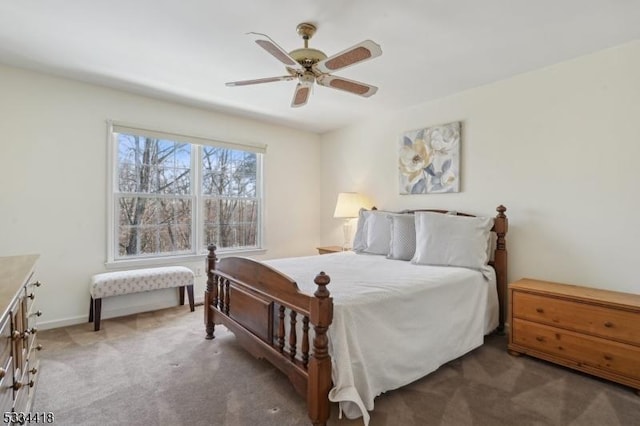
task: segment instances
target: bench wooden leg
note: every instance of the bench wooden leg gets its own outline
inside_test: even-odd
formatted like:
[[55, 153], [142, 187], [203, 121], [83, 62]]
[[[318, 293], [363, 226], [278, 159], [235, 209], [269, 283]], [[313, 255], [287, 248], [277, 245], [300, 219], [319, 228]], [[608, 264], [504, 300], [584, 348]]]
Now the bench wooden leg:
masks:
[[98, 299], [93, 299], [93, 304], [92, 302], [94, 314], [94, 331], [98, 331], [100, 330], [101, 310], [101, 305], [102, 299], [100, 298], [96, 298]]
[[193, 312], [194, 310], [194, 292], [193, 285], [188, 285], [187, 288], [188, 297], [189, 301], [190, 311]]
[[185, 286], [181, 286], [178, 287], [179, 293], [179, 297], [180, 305], [184, 305], [185, 299], [185, 287], [186, 287], [189, 302], [190, 310], [192, 313], [194, 310], [194, 302], [193, 285], [189, 285]]
[[94, 314], [93, 309], [94, 311], [94, 304], [93, 297], [90, 297], [90, 305], [88, 322], [90, 323], [93, 322], [93, 318]]
[[180, 286], [178, 287], [179, 295], [179, 301], [180, 305], [184, 305], [185, 293], [185, 286]]

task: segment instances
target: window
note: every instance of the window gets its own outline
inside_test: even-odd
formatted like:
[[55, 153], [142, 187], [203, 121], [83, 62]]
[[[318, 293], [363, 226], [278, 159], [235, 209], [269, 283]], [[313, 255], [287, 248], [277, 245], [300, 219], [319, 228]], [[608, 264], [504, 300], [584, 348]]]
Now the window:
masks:
[[112, 154], [110, 202], [111, 212], [108, 262], [151, 259], [204, 254], [208, 244], [215, 243], [221, 251], [261, 249], [261, 176], [263, 147], [231, 143], [111, 124], [111, 136]]

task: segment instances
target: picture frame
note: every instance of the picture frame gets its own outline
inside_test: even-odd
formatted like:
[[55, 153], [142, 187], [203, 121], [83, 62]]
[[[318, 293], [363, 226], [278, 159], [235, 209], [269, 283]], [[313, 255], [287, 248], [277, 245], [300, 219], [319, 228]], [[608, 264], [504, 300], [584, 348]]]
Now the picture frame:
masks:
[[399, 173], [399, 194], [416, 194], [455, 193], [460, 192], [460, 160], [461, 122], [457, 121], [440, 125], [408, 131], [403, 134], [399, 143], [399, 157], [398, 161]]

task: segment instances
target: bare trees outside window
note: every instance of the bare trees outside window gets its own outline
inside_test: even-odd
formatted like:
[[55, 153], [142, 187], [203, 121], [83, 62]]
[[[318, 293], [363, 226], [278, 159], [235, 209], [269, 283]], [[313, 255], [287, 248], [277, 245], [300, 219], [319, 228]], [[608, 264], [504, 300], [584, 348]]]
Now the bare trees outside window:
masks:
[[257, 155], [253, 153], [207, 146], [203, 148], [202, 163], [203, 173], [202, 188], [204, 208], [204, 227], [205, 241], [216, 241], [222, 247], [257, 247], [257, 231], [256, 227], [258, 211], [256, 185], [257, 161]]
[[204, 251], [208, 243], [215, 243], [220, 249], [259, 248], [259, 153], [225, 147], [207, 146], [135, 134], [114, 133], [114, 140], [117, 145], [116, 184], [114, 188], [114, 197], [116, 229], [115, 259], [195, 254]]

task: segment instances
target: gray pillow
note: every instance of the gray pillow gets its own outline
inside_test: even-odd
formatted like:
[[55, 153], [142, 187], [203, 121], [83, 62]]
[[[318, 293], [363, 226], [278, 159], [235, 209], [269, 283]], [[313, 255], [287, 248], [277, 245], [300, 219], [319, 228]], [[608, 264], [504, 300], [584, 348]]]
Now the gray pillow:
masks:
[[391, 259], [402, 260], [411, 260], [414, 255], [416, 248], [416, 236], [415, 219], [413, 214], [388, 214], [387, 219], [390, 223], [390, 245], [387, 257]]
[[428, 212], [417, 212], [415, 216], [416, 234], [416, 250], [411, 262], [418, 264], [456, 266], [477, 269], [481, 269], [487, 264], [489, 259], [488, 252], [489, 236], [493, 223], [493, 218], [457, 216]]
[[375, 211], [371, 211], [367, 216], [365, 223], [366, 239], [366, 247], [363, 251], [371, 254], [388, 255], [390, 244], [390, 225], [387, 219], [388, 212]]

